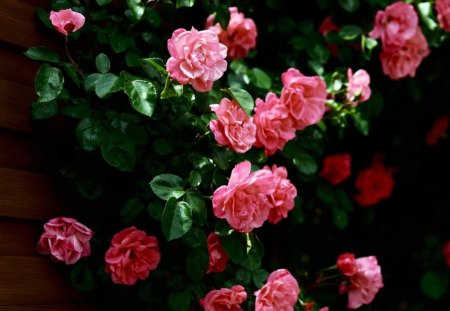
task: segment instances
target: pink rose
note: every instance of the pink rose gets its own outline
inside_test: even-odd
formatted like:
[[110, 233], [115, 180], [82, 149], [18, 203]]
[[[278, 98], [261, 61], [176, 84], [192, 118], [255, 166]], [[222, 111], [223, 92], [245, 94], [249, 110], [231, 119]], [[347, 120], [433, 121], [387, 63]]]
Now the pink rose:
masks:
[[157, 239], [153, 236], [147, 236], [144, 231], [138, 230], [134, 227], [130, 227], [115, 234], [112, 239], [111, 244], [105, 255], [106, 267], [105, 272], [111, 273], [112, 281], [117, 284], [130, 285], [134, 285], [138, 279], [145, 280], [149, 275], [150, 271], [156, 269], [160, 260], [160, 253]]
[[329, 308], [328, 307], [324, 307], [319, 310], [320, 311], [329, 311]]
[[295, 278], [291, 275], [289, 271], [285, 269], [279, 269], [270, 274], [266, 283], [261, 289], [256, 292], [255, 311], [268, 311], [272, 310], [283, 311], [293, 311], [294, 307], [298, 300], [298, 296], [300, 292], [299, 286]]
[[208, 273], [212, 272], [217, 273], [221, 272], [225, 269], [228, 262], [230, 258], [223, 248], [221, 243], [220, 238], [217, 234], [213, 232], [208, 236], [207, 240], [207, 244], [209, 256], [209, 266], [207, 272]]
[[391, 79], [396, 80], [409, 76], [414, 77], [417, 69], [424, 58], [430, 53], [427, 41], [419, 27], [414, 35], [411, 39], [407, 41], [403, 47], [391, 50], [384, 50], [380, 53], [380, 57], [384, 74], [388, 75]]
[[450, 0], [436, 0], [435, 7], [437, 12], [437, 16], [439, 24], [439, 26], [447, 32], [450, 32]]
[[348, 80], [347, 96], [347, 100], [353, 103], [352, 106], [356, 107], [357, 103], [366, 101], [370, 98], [371, 94], [371, 90], [369, 86], [370, 82], [370, 76], [365, 70], [361, 69], [357, 70], [354, 75], [351, 68], [348, 68], [347, 74]]
[[295, 137], [295, 129], [293, 121], [290, 117], [289, 111], [287, 107], [281, 103], [276, 94], [269, 92], [266, 96], [265, 102], [258, 98], [255, 102], [255, 113], [253, 120], [256, 126], [256, 139], [255, 146], [260, 147], [264, 146], [266, 155], [271, 155], [275, 153], [277, 149], [282, 150], [287, 142]]
[[281, 103], [288, 108], [291, 117], [294, 121], [296, 129], [300, 130], [306, 128], [304, 127], [318, 123], [322, 118], [325, 111], [325, 103], [327, 95], [325, 82], [318, 76], [306, 77], [296, 69], [291, 68], [282, 74], [282, 80], [283, 86], [281, 96]]
[[231, 101], [227, 98], [223, 98], [220, 103], [211, 105], [211, 110], [216, 113], [218, 120], [214, 120], [210, 121], [210, 128], [213, 133], [218, 144], [226, 146], [238, 153], [244, 153], [250, 149], [256, 140], [256, 126], [253, 121], [235, 100]]
[[247, 298], [247, 294], [244, 287], [240, 285], [232, 286], [231, 289], [226, 288], [222, 288], [218, 290], [212, 290], [203, 298], [200, 301], [201, 306], [207, 311], [222, 311], [226, 310], [235, 311], [242, 311], [242, 308], [238, 305], [244, 302]]
[[85, 21], [85, 17], [80, 13], [75, 12], [70, 9], [64, 9], [57, 12], [53, 11], [50, 12], [50, 20], [54, 28], [59, 32], [66, 36], [70, 35], [69, 34], [78, 30], [84, 25]]
[[349, 281], [349, 285], [346, 286], [346, 291], [348, 291], [348, 302], [347, 307], [350, 309], [355, 309], [364, 304], [369, 304], [372, 302], [380, 288], [384, 286], [382, 278], [381, 269], [377, 262], [377, 258], [374, 256], [356, 258], [356, 273], [352, 275]]
[[446, 137], [447, 136], [447, 132], [449, 127], [450, 119], [448, 115], [444, 115], [436, 119], [431, 128], [428, 132], [426, 138], [426, 143], [429, 145], [436, 145], [439, 140]]
[[351, 174], [351, 157], [349, 153], [340, 154], [330, 155], [325, 158], [323, 162], [323, 166], [321, 171], [319, 172], [319, 176], [329, 181], [333, 185], [337, 185], [341, 183], [348, 178]]
[[343, 274], [347, 276], [351, 276], [355, 274], [356, 272], [356, 262], [354, 254], [350, 253], [344, 253], [340, 255], [339, 256], [336, 263], [338, 270]]
[[191, 83], [194, 89], [199, 92], [206, 92], [212, 89], [213, 82], [221, 78], [227, 67], [227, 63], [225, 59], [227, 55], [227, 47], [219, 42], [219, 39], [216, 33], [210, 30], [197, 31], [194, 27], [189, 31], [181, 28], [174, 31], [171, 38], [168, 41], [168, 50], [171, 56], [166, 63], [166, 67], [171, 77], [183, 85]]
[[251, 48], [255, 48], [256, 45], [257, 31], [256, 25], [251, 18], [245, 18], [244, 14], [239, 12], [236, 7], [229, 7], [230, 15], [230, 19], [226, 30], [222, 29], [219, 23], [213, 25], [215, 16], [214, 13], [207, 18], [205, 28], [215, 31], [218, 34], [220, 42], [228, 47], [228, 57], [231, 59], [237, 59], [244, 58], [248, 53]]
[[278, 167], [274, 164], [271, 169], [267, 166], [264, 167], [265, 170], [271, 171], [275, 185], [275, 189], [274, 193], [269, 196], [269, 201], [272, 206], [269, 213], [268, 220], [271, 223], [276, 224], [283, 218], [287, 218], [287, 213], [294, 208], [294, 200], [297, 195], [297, 191], [294, 185], [287, 179], [288, 175], [287, 171], [285, 167]]
[[369, 34], [371, 37], [376, 39], [381, 37], [384, 51], [385, 50], [395, 49], [402, 46], [415, 35], [418, 25], [418, 16], [413, 6], [402, 1], [398, 1], [390, 5], [383, 11], [378, 11], [375, 18], [374, 28]]
[[219, 187], [213, 194], [212, 202], [214, 215], [221, 219], [226, 219], [229, 225], [238, 232], [250, 232], [255, 228], [261, 227], [268, 217], [270, 208], [271, 207], [268, 201], [268, 196], [274, 192], [275, 188], [271, 171], [265, 170], [259, 170], [250, 174], [251, 168], [250, 162], [245, 161], [236, 165], [232, 171], [228, 185]]
[[36, 249], [38, 253], [49, 255], [55, 260], [65, 262], [66, 265], [74, 264], [82, 257], [89, 256], [91, 252], [89, 241], [94, 234], [94, 232], [73, 218], [61, 217], [50, 219], [44, 226], [44, 231], [39, 240]]

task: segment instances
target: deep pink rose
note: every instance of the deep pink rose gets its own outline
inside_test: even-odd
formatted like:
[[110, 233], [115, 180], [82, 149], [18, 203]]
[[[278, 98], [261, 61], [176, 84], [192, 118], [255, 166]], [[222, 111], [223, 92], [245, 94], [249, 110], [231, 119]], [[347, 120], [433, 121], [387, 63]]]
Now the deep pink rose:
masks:
[[304, 127], [318, 123], [322, 118], [325, 111], [325, 103], [327, 95], [326, 86], [325, 82], [318, 76], [313, 76], [311, 77], [305, 76], [296, 69], [291, 68], [282, 74], [282, 80], [283, 86], [281, 96], [281, 103], [288, 108], [290, 115], [294, 121], [296, 129], [300, 130], [306, 128]]
[[212, 290], [203, 298], [200, 301], [201, 306], [207, 311], [223, 311], [227, 310], [232, 311], [242, 311], [240, 304], [244, 302], [247, 298], [247, 294], [244, 287], [240, 285], [232, 286], [231, 289], [226, 288], [222, 288], [218, 290]]
[[449, 126], [450, 119], [448, 115], [444, 115], [440, 117], [439, 117], [433, 124], [431, 128], [428, 132], [426, 138], [426, 143], [429, 145], [435, 145], [441, 138], [445, 138], [447, 135], [447, 133]]
[[339, 256], [336, 263], [338, 270], [343, 274], [347, 276], [351, 276], [355, 274], [356, 272], [357, 267], [356, 266], [356, 262], [354, 254], [350, 253], [344, 253], [340, 255]]
[[105, 272], [111, 273], [112, 281], [117, 284], [130, 285], [134, 285], [138, 279], [145, 280], [149, 275], [150, 271], [156, 269], [160, 260], [160, 254], [157, 237], [151, 236], [147, 236], [144, 231], [138, 230], [134, 227], [130, 227], [115, 234], [112, 239], [111, 244], [105, 255], [106, 267]]
[[253, 120], [256, 126], [256, 141], [254, 145], [260, 147], [264, 146], [266, 155], [272, 155], [278, 150], [282, 150], [287, 142], [295, 137], [295, 129], [293, 120], [290, 116], [288, 107], [282, 104], [276, 95], [276, 94], [269, 92], [266, 96], [265, 102], [264, 100], [258, 98], [255, 102], [255, 112]]
[[435, 7], [437, 12], [437, 16], [439, 24], [439, 26], [447, 32], [450, 32], [450, 0], [436, 0]]
[[222, 29], [219, 23], [214, 24], [215, 15], [213, 14], [208, 17], [204, 28], [215, 31], [218, 34], [220, 42], [228, 47], [228, 55], [229, 59], [237, 59], [244, 58], [248, 53], [250, 49], [255, 48], [256, 45], [257, 31], [256, 25], [251, 18], [245, 18], [244, 14], [239, 12], [237, 7], [229, 7], [230, 15], [230, 19], [226, 30]]
[[190, 83], [197, 92], [206, 92], [212, 89], [213, 82], [221, 78], [227, 67], [227, 63], [225, 59], [227, 55], [227, 47], [219, 42], [219, 39], [216, 33], [210, 30], [197, 31], [194, 27], [189, 31], [181, 28], [174, 31], [167, 44], [169, 52], [171, 56], [166, 63], [166, 67], [171, 77], [183, 85]]
[[354, 198], [359, 205], [364, 206], [369, 206], [377, 204], [382, 200], [390, 197], [394, 187], [393, 170], [392, 168], [387, 168], [379, 161], [374, 161], [371, 167], [369, 167], [359, 172], [354, 186], [361, 192], [354, 197]]
[[323, 166], [321, 171], [319, 172], [319, 176], [329, 181], [333, 185], [337, 185], [347, 179], [351, 174], [351, 157], [349, 153], [340, 154], [330, 155], [325, 158], [323, 162]]
[[324, 307], [319, 310], [320, 311], [329, 311], [329, 308], [328, 307]]
[[299, 286], [295, 278], [291, 275], [289, 271], [285, 269], [279, 269], [270, 274], [266, 283], [261, 289], [256, 292], [255, 311], [269, 311], [273, 310], [282, 311], [293, 311], [295, 305], [298, 301], [298, 296], [300, 292]]
[[269, 196], [269, 201], [272, 206], [269, 213], [268, 220], [271, 223], [276, 224], [283, 218], [287, 218], [287, 213], [294, 208], [294, 200], [297, 195], [297, 191], [294, 185], [287, 179], [288, 175], [287, 171], [285, 167], [278, 167], [274, 164], [271, 169], [267, 166], [264, 167], [265, 170], [271, 171], [275, 185], [275, 189], [274, 193]]
[[402, 46], [415, 35], [418, 27], [418, 16], [413, 6], [402, 1], [398, 1], [390, 5], [383, 11], [378, 11], [375, 18], [374, 28], [369, 34], [371, 37], [376, 39], [381, 37], [383, 45], [383, 50], [397, 49], [397, 48]]
[[364, 304], [370, 304], [379, 290], [384, 286], [381, 272], [381, 268], [378, 264], [376, 256], [371, 256], [367, 257], [356, 258], [356, 273], [352, 275], [347, 286], [348, 296], [348, 302], [347, 307], [350, 309], [355, 309]]
[[66, 265], [74, 264], [82, 257], [89, 256], [91, 252], [89, 241], [94, 234], [94, 232], [73, 218], [61, 217], [50, 219], [44, 226], [44, 231], [39, 240], [36, 249], [38, 253], [49, 255], [55, 260], [65, 262]]
[[57, 12], [53, 11], [50, 12], [50, 20], [54, 28], [59, 32], [66, 36], [73, 32], [77, 31], [84, 25], [85, 21], [85, 17], [80, 13], [75, 12], [70, 9], [64, 9]]
[[420, 28], [417, 28], [415, 35], [410, 40], [406, 41], [405, 45], [400, 48], [391, 50], [384, 50], [380, 53], [380, 57], [384, 74], [388, 75], [391, 79], [396, 80], [409, 76], [414, 77], [417, 69], [425, 57], [430, 53], [427, 41]]
[[221, 243], [220, 238], [217, 234], [213, 232], [208, 236], [207, 240], [207, 244], [209, 256], [209, 266], [207, 272], [208, 273], [212, 272], [217, 273], [221, 272], [225, 269], [228, 262], [230, 258], [223, 248]]
[[443, 247], [442, 250], [444, 256], [445, 262], [448, 267], [450, 267], [450, 240], [449, 240], [445, 242]]
[[268, 201], [268, 196], [272, 194], [275, 190], [272, 174], [269, 170], [259, 170], [250, 174], [251, 168], [250, 162], [245, 161], [236, 165], [231, 173], [228, 185], [219, 187], [213, 194], [212, 202], [214, 215], [221, 219], [226, 219], [229, 225], [238, 232], [250, 232], [255, 228], [261, 227], [268, 217], [271, 205]]
[[220, 103], [211, 105], [211, 110], [214, 111], [218, 119], [210, 121], [210, 128], [213, 133], [218, 144], [224, 145], [238, 153], [244, 153], [250, 149], [256, 140], [256, 126], [253, 121], [235, 100], [231, 101], [227, 98], [223, 98]]
[[371, 90], [369, 86], [370, 82], [370, 76], [365, 70], [361, 69], [357, 70], [353, 75], [351, 68], [348, 68], [347, 74], [348, 80], [347, 96], [347, 100], [353, 103], [354, 108], [358, 103], [366, 101], [370, 98], [371, 94]]

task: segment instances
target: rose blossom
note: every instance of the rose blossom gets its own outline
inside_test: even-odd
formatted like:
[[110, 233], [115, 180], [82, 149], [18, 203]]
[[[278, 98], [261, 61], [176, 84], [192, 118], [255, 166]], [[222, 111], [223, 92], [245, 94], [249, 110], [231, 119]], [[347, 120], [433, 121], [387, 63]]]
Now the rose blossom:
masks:
[[256, 126], [253, 121], [235, 100], [231, 101], [224, 97], [220, 102], [220, 104], [215, 104], [211, 105], [211, 110], [214, 111], [217, 116], [218, 120], [214, 120], [210, 121], [210, 128], [214, 135], [216, 140], [220, 145], [224, 145], [239, 153], [244, 153], [250, 149], [256, 140]]
[[339, 256], [336, 263], [338, 270], [343, 274], [347, 276], [351, 276], [355, 274], [356, 272], [356, 263], [354, 254], [350, 253], [344, 253], [340, 255]]
[[417, 69], [424, 58], [430, 53], [427, 41], [420, 28], [417, 28], [415, 35], [410, 40], [406, 41], [405, 45], [400, 48], [389, 50], [383, 50], [380, 54], [380, 58], [384, 74], [388, 75], [391, 79], [396, 80], [403, 78], [407, 76], [414, 77]]
[[214, 13], [207, 18], [205, 28], [215, 31], [218, 34], [220, 42], [228, 47], [228, 57], [231, 59], [237, 59], [244, 58], [248, 53], [251, 48], [255, 48], [256, 45], [257, 31], [256, 25], [251, 18], [245, 18], [244, 14], [239, 12], [237, 7], [229, 7], [230, 15], [230, 19], [226, 30], [222, 29], [219, 23], [213, 25], [215, 16]]
[[349, 277], [348, 282], [349, 283], [341, 287], [341, 293], [348, 292], [348, 301], [347, 308], [352, 309], [358, 308], [364, 304], [369, 304], [372, 302], [380, 288], [384, 286], [381, 272], [381, 268], [378, 264], [376, 256], [370, 256], [368, 257], [363, 257], [355, 259], [356, 267], [356, 273]]
[[370, 82], [370, 76], [365, 70], [361, 69], [357, 70], [353, 75], [351, 68], [348, 68], [347, 75], [348, 79], [347, 100], [354, 103], [352, 105], [355, 107], [358, 103], [366, 101], [370, 98], [371, 94], [371, 90], [369, 86]]
[[106, 267], [105, 272], [111, 273], [112, 281], [117, 284], [134, 285], [138, 279], [145, 280], [149, 275], [150, 271], [155, 269], [159, 263], [160, 259], [160, 254], [157, 237], [151, 236], [147, 236], [144, 231], [138, 230], [134, 227], [130, 227], [115, 234], [112, 239], [111, 244], [105, 255]]
[[261, 147], [264, 146], [266, 155], [273, 155], [277, 150], [282, 150], [287, 142], [295, 137], [295, 129], [293, 121], [290, 117], [288, 108], [284, 105], [282, 105], [276, 94], [269, 92], [266, 96], [265, 102], [264, 100], [258, 98], [255, 102], [255, 113], [253, 120], [256, 126], [256, 142], [253, 144], [257, 147]]
[[342, 154], [329, 155], [325, 158], [323, 162], [323, 166], [321, 171], [319, 172], [319, 176], [329, 181], [332, 185], [336, 185], [342, 182], [346, 179], [351, 176], [351, 158], [350, 154], [346, 153]]
[[334, 24], [332, 15], [325, 18], [319, 27], [319, 29], [318, 30], [321, 35], [325, 37], [326, 36], [331, 32], [336, 32], [340, 30], [340, 28], [336, 25]]
[[418, 16], [412, 5], [401, 1], [399, 1], [390, 5], [383, 11], [378, 11], [375, 18], [374, 28], [369, 34], [373, 39], [381, 38], [384, 50], [395, 49], [402, 46], [415, 35], [418, 25]]
[[285, 311], [293, 311], [294, 307], [298, 300], [298, 296], [300, 292], [299, 286], [295, 278], [291, 275], [289, 271], [285, 269], [279, 269], [270, 274], [266, 283], [261, 289], [255, 292], [256, 297], [255, 306], [255, 311], [266, 311], [270, 310]]
[[445, 262], [448, 267], [450, 267], [450, 240], [449, 240], [445, 242], [443, 247], [442, 250], [444, 256]]
[[297, 195], [297, 191], [294, 185], [287, 179], [288, 175], [287, 171], [285, 167], [278, 167], [274, 164], [271, 169], [267, 166], [264, 167], [265, 170], [271, 171], [275, 185], [275, 189], [274, 193], [269, 196], [269, 201], [272, 207], [271, 207], [268, 218], [268, 221], [273, 224], [277, 224], [282, 218], [287, 218], [287, 213], [294, 208], [294, 200]]
[[219, 42], [219, 39], [216, 33], [210, 30], [197, 31], [194, 27], [189, 31], [181, 28], [174, 31], [167, 44], [169, 52], [171, 56], [166, 63], [166, 67], [171, 77], [183, 85], [191, 83], [194, 89], [199, 92], [206, 92], [212, 89], [213, 82], [221, 78], [227, 67], [227, 63], [225, 59], [227, 55], [227, 47]]
[[439, 26], [447, 32], [450, 32], [450, 0], [436, 0], [435, 6], [437, 13], [437, 17], [439, 24]]
[[57, 12], [53, 11], [50, 12], [50, 17], [49, 17], [53, 27], [59, 32], [66, 36], [70, 35], [69, 34], [78, 30], [84, 25], [85, 21], [85, 17], [81, 13], [75, 12], [70, 9], [64, 9]]
[[325, 82], [318, 76], [313, 76], [311, 77], [305, 76], [296, 69], [291, 68], [282, 74], [282, 80], [283, 86], [281, 96], [281, 100], [282, 104], [288, 107], [290, 115], [294, 121], [296, 129], [300, 130], [310, 125], [318, 123], [322, 118], [325, 111], [325, 103], [327, 94]]
[[225, 269], [228, 262], [230, 258], [223, 248], [221, 243], [220, 238], [217, 234], [213, 232], [208, 236], [207, 241], [207, 245], [209, 256], [209, 266], [207, 272], [208, 273], [214, 272], [217, 273], [221, 272]]
[[438, 140], [442, 138], [446, 137], [448, 128], [449, 126], [449, 117], [448, 115], [444, 115], [440, 117], [433, 123], [433, 124], [431, 128], [428, 132], [426, 138], [426, 143], [429, 145], [433, 145], [437, 144]]
[[250, 174], [251, 168], [250, 162], [245, 161], [236, 165], [232, 170], [228, 185], [219, 187], [213, 194], [212, 202], [214, 215], [221, 219], [226, 219], [229, 225], [238, 232], [250, 232], [255, 228], [261, 227], [263, 223], [267, 220], [271, 206], [268, 201], [268, 196], [274, 192], [275, 188], [272, 173], [267, 170], [259, 170]]
[[238, 305], [244, 302], [247, 298], [247, 294], [244, 287], [240, 285], [232, 286], [231, 289], [226, 288], [222, 288], [218, 290], [212, 290], [203, 298], [200, 301], [201, 306], [207, 311], [222, 311], [226, 310], [235, 311], [242, 311], [242, 308]]
[[94, 232], [73, 218], [63, 217], [59, 217], [49, 220], [44, 226], [44, 231], [39, 240], [36, 249], [39, 253], [49, 255], [54, 259], [58, 261], [63, 261], [67, 265], [74, 264], [82, 257], [89, 256], [91, 252], [89, 241], [94, 234]]

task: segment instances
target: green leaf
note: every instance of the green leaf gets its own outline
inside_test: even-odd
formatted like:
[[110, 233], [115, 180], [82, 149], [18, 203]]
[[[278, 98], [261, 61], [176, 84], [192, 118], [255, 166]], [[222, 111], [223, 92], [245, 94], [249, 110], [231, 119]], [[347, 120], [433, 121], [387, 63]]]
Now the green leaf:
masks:
[[131, 171], [134, 166], [136, 161], [136, 157], [135, 146], [128, 136], [117, 130], [115, 130], [108, 135], [101, 145], [101, 149], [102, 155], [105, 161], [110, 165], [117, 168], [121, 171]]
[[99, 77], [95, 84], [95, 92], [99, 98], [105, 98], [114, 92], [120, 91], [122, 88], [122, 82], [117, 75], [115, 75], [111, 73], [107, 73], [99, 76]]
[[236, 88], [229, 88], [229, 92], [230, 91], [232, 96], [245, 111], [250, 117], [254, 107], [254, 101], [251, 95], [246, 91], [242, 89]]
[[56, 99], [61, 92], [63, 88], [64, 82], [64, 78], [60, 69], [49, 65], [45, 63], [41, 65], [36, 75], [35, 82], [35, 87], [36, 93], [39, 97], [39, 102], [48, 102]]
[[36, 15], [41, 22], [49, 29], [53, 29], [53, 27], [49, 17], [50, 15], [49, 11], [46, 9], [39, 7], [35, 10]]
[[120, 211], [120, 215], [122, 220], [126, 223], [130, 223], [133, 219], [137, 219], [145, 210], [145, 207], [142, 201], [136, 198], [130, 198], [125, 202]]
[[155, 87], [153, 83], [148, 81], [142, 80], [133, 80], [135, 81], [126, 82], [124, 89], [130, 100], [132, 107], [137, 111], [147, 116], [152, 117], [156, 104], [157, 100], [157, 92]]
[[155, 220], [159, 222], [161, 221], [162, 214], [164, 209], [164, 206], [162, 206], [159, 200], [155, 200], [151, 202], [150, 202], [148, 206], [147, 207], [147, 211], [150, 217]]
[[239, 263], [247, 257], [246, 250], [246, 242], [242, 233], [234, 232], [227, 236], [221, 236], [220, 240], [222, 245], [226, 252], [230, 257], [233, 262], [237, 264]]
[[168, 73], [165, 68], [163, 60], [159, 58], [146, 58], [141, 61], [145, 64], [147, 64], [156, 71], [165, 76], [169, 74]]
[[65, 104], [62, 108], [62, 112], [63, 114], [74, 118], [81, 119], [88, 117], [91, 115], [91, 111], [89, 106], [86, 100], [84, 99], [73, 99]]
[[94, 73], [89, 75], [85, 78], [84, 85], [84, 89], [87, 91], [94, 91], [97, 83], [100, 78], [101, 76], [102, 78], [102, 74], [98, 73]]
[[70, 277], [71, 283], [73, 287], [81, 292], [85, 292], [92, 291], [95, 287], [95, 280], [94, 275], [87, 265], [79, 261], [73, 268], [70, 273]]
[[336, 198], [339, 205], [344, 211], [349, 212], [353, 211], [354, 208], [351, 200], [347, 192], [341, 189], [337, 189], [335, 192]]
[[131, 47], [135, 46], [135, 43], [133, 38], [117, 33], [115, 33], [111, 35], [109, 42], [111, 46], [111, 47], [115, 53], [121, 53], [126, 51]]
[[208, 269], [209, 261], [209, 257], [208, 253], [205, 249], [201, 248], [197, 248], [191, 250], [188, 254], [186, 260], [186, 271], [190, 278], [195, 281], [200, 281], [203, 277]]
[[448, 286], [448, 282], [445, 276], [445, 274], [432, 271], [426, 271], [422, 276], [420, 283], [421, 288], [424, 294], [433, 299], [437, 300], [441, 299], [443, 295], [447, 292]]
[[96, 2], [99, 6], [103, 6], [108, 4], [112, 2], [112, 0], [96, 0]]
[[253, 68], [252, 71], [252, 75], [251, 77], [252, 81], [256, 86], [267, 90], [271, 88], [272, 82], [270, 77], [262, 70], [258, 68]]
[[205, 200], [199, 191], [195, 189], [188, 189], [186, 192], [186, 200], [191, 207], [193, 214], [193, 221], [198, 224], [201, 225], [205, 224], [207, 220], [207, 211], [206, 207]]
[[66, 73], [69, 77], [76, 85], [79, 89], [80, 88], [81, 82], [78, 76], [78, 74], [74, 66], [70, 63], [66, 62], [62, 62], [61, 64]]
[[103, 74], [107, 73], [109, 71], [110, 67], [110, 61], [107, 55], [103, 53], [99, 53], [101, 54], [98, 54], [95, 60], [96, 67], [99, 72]]
[[215, 11], [215, 22], [219, 22], [220, 25], [222, 29], [227, 29], [230, 18], [230, 12], [228, 6], [224, 3], [219, 3], [221, 4], [217, 4]]
[[190, 173], [189, 179], [188, 180], [191, 186], [195, 188], [196, 187], [197, 187], [201, 184], [202, 180], [201, 176], [199, 172], [195, 170], [192, 170]]
[[242, 264], [246, 268], [253, 271], [257, 269], [261, 266], [261, 261], [264, 254], [264, 247], [261, 241], [257, 237], [254, 233], [247, 233], [246, 236], [246, 257]]
[[370, 60], [372, 52], [372, 51], [378, 44], [377, 40], [371, 38], [364, 35], [362, 35], [361, 38], [361, 44], [363, 55], [367, 60]]
[[313, 158], [308, 154], [304, 152], [300, 152], [293, 160], [293, 164], [296, 166], [299, 171], [307, 175], [311, 175], [315, 173], [316, 173], [318, 167], [316, 162], [314, 158]]
[[146, 7], [144, 15], [144, 20], [152, 26], [156, 28], [158, 28], [160, 25], [162, 20], [157, 10], [154, 9], [149, 7]]
[[252, 279], [254, 284], [257, 288], [261, 288], [264, 284], [266, 281], [269, 274], [266, 270], [261, 269], [257, 269], [259, 270], [254, 271], [252, 275]]
[[357, 11], [359, 7], [359, 0], [339, 0], [339, 3], [341, 7], [345, 10], [350, 13], [353, 13]]
[[81, 147], [86, 150], [89, 151], [96, 149], [105, 140], [106, 134], [106, 130], [100, 121], [96, 119], [88, 117], [80, 121], [76, 129], [76, 136]]
[[162, 216], [162, 229], [165, 236], [168, 241], [179, 238], [186, 234], [191, 228], [192, 224], [192, 212], [191, 208], [188, 203], [183, 201], [177, 202], [175, 197], [171, 197], [166, 203]]
[[183, 179], [178, 176], [170, 174], [162, 174], [155, 177], [150, 183], [151, 189], [159, 198], [164, 200], [168, 200], [173, 197], [177, 199], [181, 197], [185, 194], [184, 187], [184, 183]]
[[30, 48], [26, 51], [23, 53], [29, 58], [35, 60], [47, 62], [58, 63], [59, 61], [59, 57], [57, 53], [49, 48], [43, 46], [40, 46], [36, 47], [32, 47]]
[[133, 15], [137, 20], [141, 20], [142, 17], [145, 11], [145, 4], [140, 1], [142, 0], [127, 0], [128, 6], [130, 9]]
[[195, 0], [177, 0], [176, 3], [176, 7], [177, 9], [183, 7], [191, 7], [195, 4]]
[[347, 212], [343, 210], [336, 207], [333, 207], [332, 210], [332, 214], [333, 222], [337, 228], [342, 229], [346, 228], [348, 224], [348, 217]]
[[339, 36], [344, 40], [349, 41], [356, 39], [358, 36], [362, 34], [362, 30], [359, 26], [353, 25], [346, 25], [342, 27], [339, 32]]
[[421, 19], [427, 27], [431, 30], [435, 30], [438, 26], [433, 15], [433, 4], [430, 2], [423, 2], [417, 4], [417, 8]]
[[172, 311], [186, 311], [188, 310], [190, 305], [191, 297], [190, 291], [186, 290], [186, 291], [172, 293], [168, 296], [167, 303], [167, 304]]
[[37, 101], [33, 101], [31, 105], [31, 111], [30, 111], [32, 119], [36, 120], [41, 119], [46, 119], [50, 118], [54, 116], [58, 113], [59, 108], [57, 102], [55, 101], [43, 102]]
[[357, 113], [353, 115], [353, 119], [355, 127], [364, 135], [367, 136], [369, 133], [369, 122], [359, 113]]
[[188, 246], [192, 248], [201, 247], [206, 247], [207, 243], [207, 241], [205, 233], [203, 229], [199, 228], [192, 228], [188, 233], [183, 236], [183, 242]]

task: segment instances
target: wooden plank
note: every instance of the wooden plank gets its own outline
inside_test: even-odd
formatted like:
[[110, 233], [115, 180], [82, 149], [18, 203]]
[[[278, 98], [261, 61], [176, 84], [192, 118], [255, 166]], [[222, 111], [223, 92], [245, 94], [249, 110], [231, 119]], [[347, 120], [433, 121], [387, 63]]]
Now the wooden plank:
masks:
[[98, 309], [93, 306], [94, 305], [77, 304], [74, 304], [70, 305], [45, 305], [15, 306], [0, 306], [0, 311], [93, 311]]
[[69, 284], [68, 280], [62, 277], [62, 265], [52, 262], [49, 258], [33, 257], [0, 256], [0, 305], [38, 305], [69, 304], [83, 301], [82, 295], [74, 290]]
[[27, 58], [26, 56], [16, 51], [14, 51], [4, 46], [0, 46], [0, 79], [6, 80], [24, 85], [33, 88], [34, 84], [35, 75], [40, 65], [40, 63]]
[[36, 25], [34, 7], [18, 1], [16, 0], [0, 0], [0, 40], [22, 48], [27, 48], [31, 46], [45, 45], [52, 44], [53, 39], [42, 33], [37, 29]]
[[63, 216], [68, 210], [64, 206], [58, 194], [55, 180], [51, 177], [35, 173], [3, 168], [0, 168], [0, 216], [25, 219], [32, 219], [47, 220], [56, 216]]
[[51, 0], [18, 0], [21, 2], [34, 7], [39, 7], [48, 8], [50, 5]]
[[40, 222], [30, 222], [11, 219], [0, 218], [0, 256], [36, 256], [35, 247], [39, 238], [43, 231], [43, 224]]
[[0, 79], [0, 127], [4, 127], [21, 131], [30, 132], [31, 128], [29, 113], [31, 103], [36, 97], [33, 88], [2, 79]]

